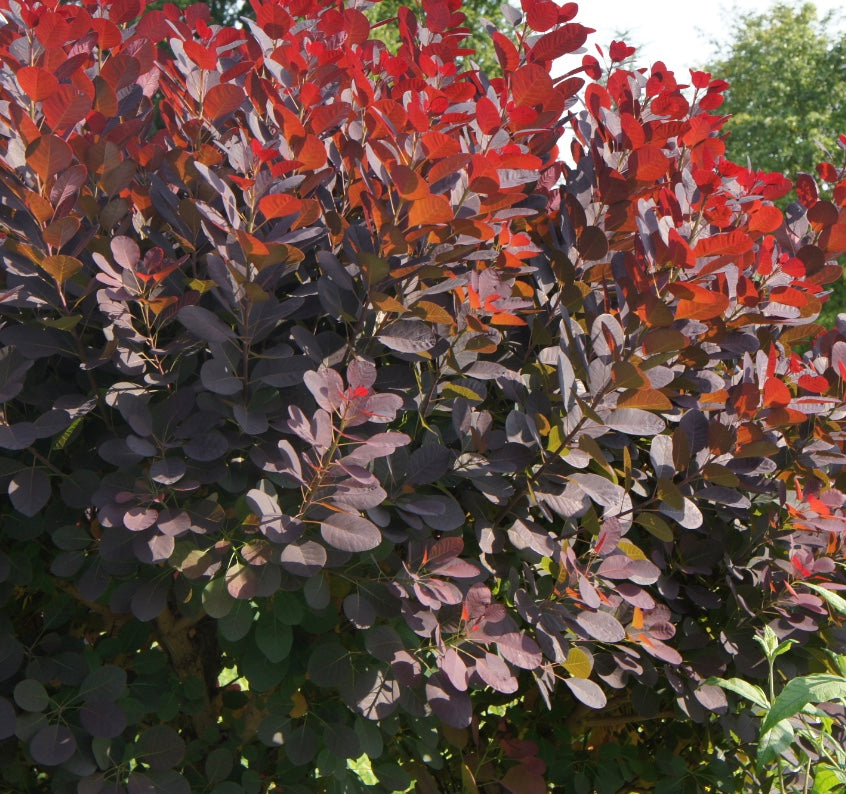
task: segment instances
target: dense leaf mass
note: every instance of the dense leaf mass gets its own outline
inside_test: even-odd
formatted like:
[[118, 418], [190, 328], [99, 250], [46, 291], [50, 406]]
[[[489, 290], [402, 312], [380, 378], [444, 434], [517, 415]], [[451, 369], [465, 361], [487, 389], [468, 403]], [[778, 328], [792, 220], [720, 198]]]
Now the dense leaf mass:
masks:
[[[666, 776], [688, 765], [719, 790], [734, 790], [744, 771], [731, 751], [720, 765], [684, 744], [706, 721], [723, 749], [749, 740], [748, 722], [709, 677], [757, 679], [767, 672], [753, 634], [764, 625], [798, 643], [791, 664], [819, 669], [844, 637], [828, 613], [843, 586], [846, 326], [828, 330], [815, 323], [846, 246], [846, 178], [832, 172], [833, 200], [823, 199], [809, 176], [784, 215], [773, 203], [792, 189], [789, 180], [726, 161], [718, 109], [726, 83], [696, 71], [685, 86], [660, 63], [633, 72], [587, 55], [575, 4], [528, 0], [508, 12], [513, 29], [492, 35], [501, 70], [493, 77], [470, 67], [458, 0], [424, 0], [420, 15], [399, 8], [395, 52], [376, 39], [361, 9], [328, 1], [252, 2], [256, 17], [242, 28], [213, 26], [204, 5], [141, 12], [139, 0], [70, 3], [0, 0], [0, 228], [3, 232], [0, 349], [2, 520], [0, 527], [0, 722], [4, 786], [20, 792], [212, 792], [405, 790], [533, 792], [592, 785], [572, 747], [598, 748], [614, 728], [655, 718], [636, 736], [643, 747], [681, 746]], [[550, 64], [564, 55], [569, 71], [553, 79]], [[617, 41], [612, 58], [630, 55]]]

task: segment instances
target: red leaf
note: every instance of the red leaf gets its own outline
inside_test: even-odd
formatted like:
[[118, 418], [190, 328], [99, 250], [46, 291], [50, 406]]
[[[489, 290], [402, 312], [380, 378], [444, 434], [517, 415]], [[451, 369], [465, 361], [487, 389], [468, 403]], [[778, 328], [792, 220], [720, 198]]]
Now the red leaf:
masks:
[[43, 106], [44, 114], [48, 124], [52, 129], [57, 131], [71, 127], [85, 118], [92, 108], [92, 99], [71, 85], [61, 85], [58, 90], [44, 101]]
[[616, 40], [611, 42], [609, 49], [609, 57], [614, 62], [621, 62], [632, 56], [636, 51], [636, 47], [627, 46], [625, 42]]
[[91, 20], [92, 30], [97, 34], [99, 47], [103, 51], [110, 50], [115, 48], [122, 43], [123, 38], [120, 30], [114, 22], [104, 17], [96, 17]]
[[325, 146], [316, 135], [310, 134], [305, 138], [303, 142], [296, 151], [296, 159], [301, 162], [304, 169], [310, 171], [318, 171], [327, 163], [327, 156]]
[[630, 155], [629, 164], [629, 173], [633, 175], [637, 181], [652, 182], [665, 176], [668, 166], [668, 161], [660, 146], [649, 145], [636, 150]]
[[499, 111], [494, 103], [487, 97], [481, 97], [476, 104], [476, 114], [482, 133], [486, 135], [490, 135], [501, 127], [502, 121]]
[[837, 256], [846, 250], [846, 222], [839, 222], [824, 229], [820, 236], [819, 243], [820, 247], [830, 256]]
[[516, 69], [520, 61], [520, 56], [515, 46], [511, 40], [498, 31], [495, 31], [492, 35], [494, 47], [497, 57], [504, 72], [508, 73]]
[[154, 9], [146, 11], [139, 21], [136, 30], [137, 34], [146, 38], [151, 42], [156, 43], [172, 35], [173, 30], [167, 21], [167, 16], [164, 11]]
[[389, 169], [390, 176], [400, 196], [404, 199], [411, 200], [427, 198], [430, 194], [429, 188], [425, 181], [415, 172], [407, 166], [401, 165], [395, 165]]
[[526, 14], [526, 20], [530, 28], [538, 32], [544, 32], [549, 30], [557, 24], [559, 20], [559, 9], [556, 3], [551, 0], [521, 0], [521, 5], [523, 10]]
[[749, 251], [753, 248], [754, 242], [749, 236], [738, 230], [718, 234], [699, 240], [694, 249], [694, 254], [697, 258], [707, 256], [730, 255], [739, 255]]
[[66, 44], [69, 31], [69, 25], [59, 13], [48, 11], [41, 15], [35, 33], [36, 37], [47, 50], [52, 49], [59, 48]]
[[73, 153], [69, 145], [59, 137], [51, 134], [42, 136], [36, 140], [27, 148], [26, 155], [27, 162], [33, 169], [42, 181], [68, 167], [73, 159]]
[[676, 310], [676, 319], [691, 319], [704, 320], [711, 319], [720, 315], [728, 309], [730, 302], [728, 297], [720, 292], [716, 292], [698, 285], [690, 283], [684, 284], [671, 284], [669, 288], [671, 292], [680, 297]]
[[244, 90], [240, 87], [230, 83], [214, 85], [206, 95], [203, 110], [206, 117], [213, 121], [225, 116], [237, 109], [243, 102], [245, 98]]
[[825, 394], [829, 389], [829, 384], [827, 379], [822, 375], [813, 376], [805, 374], [800, 377], [798, 381], [799, 387], [807, 391], [817, 394]]
[[59, 82], [53, 73], [36, 66], [24, 66], [16, 74], [19, 84], [33, 102], [40, 102], [55, 93], [59, 87]]
[[764, 407], [785, 407], [790, 403], [792, 396], [787, 386], [781, 380], [771, 377], [766, 380], [763, 392]]
[[780, 227], [783, 220], [782, 212], [777, 207], [769, 205], [764, 205], [756, 208], [750, 212], [749, 229], [750, 232], [768, 233], [774, 231]]
[[810, 174], [804, 173], [800, 173], [796, 179], [795, 187], [798, 199], [804, 207], [809, 208], [813, 206], [817, 201], [819, 197], [818, 188], [815, 180]]
[[431, 196], [414, 201], [408, 217], [409, 226], [416, 226], [433, 224], [448, 223], [454, 219], [454, 212], [447, 199], [441, 196]]
[[198, 66], [202, 69], [210, 71], [217, 71], [217, 54], [214, 48], [208, 48], [192, 40], [188, 40], [182, 43], [186, 55]]
[[568, 23], [540, 37], [531, 49], [529, 57], [534, 61], [549, 61], [577, 50], [586, 42], [588, 36], [593, 30], [577, 23]]
[[370, 31], [370, 23], [366, 16], [360, 11], [354, 8], [346, 8], [343, 13], [343, 19], [344, 29], [347, 33], [346, 45], [357, 44], [362, 44], [367, 41]]
[[542, 105], [547, 98], [553, 93], [554, 87], [548, 71], [536, 64], [527, 64], [513, 73], [511, 77], [511, 88], [513, 99], [517, 105]]
[[817, 172], [822, 180], [832, 183], [837, 182], [838, 178], [838, 170], [829, 162], [822, 162], [817, 165]]
[[258, 206], [260, 211], [269, 219], [283, 217], [299, 213], [302, 209], [303, 203], [301, 199], [287, 194], [271, 194], [263, 197], [259, 202]]

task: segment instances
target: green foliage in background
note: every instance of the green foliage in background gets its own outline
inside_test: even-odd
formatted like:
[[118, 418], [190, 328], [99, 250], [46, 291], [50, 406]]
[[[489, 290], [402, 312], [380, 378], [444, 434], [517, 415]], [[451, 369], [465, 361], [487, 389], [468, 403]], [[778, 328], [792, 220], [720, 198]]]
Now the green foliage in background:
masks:
[[743, 164], [749, 157], [756, 169], [782, 171], [792, 179], [800, 172], [812, 172], [819, 159], [827, 159], [826, 151], [836, 150], [837, 135], [846, 132], [846, 35], [834, 33], [836, 20], [830, 13], [820, 18], [813, 3], [805, 3], [798, 7], [788, 3], [778, 3], [762, 14], [741, 14], [734, 23], [728, 45], [723, 48], [724, 54], [708, 67], [709, 72], [731, 83], [722, 111], [733, 116], [726, 128], [729, 133], [727, 157]]
[[[846, 133], [846, 33], [836, 16], [830, 13], [820, 17], [813, 3], [804, 3], [800, 6], [779, 2], [765, 12], [741, 14], [734, 21], [728, 43], [721, 46], [722, 53], [707, 69], [731, 84], [722, 111], [733, 116], [728, 123], [727, 157], [743, 164], [748, 159], [757, 170], [780, 170], [793, 180], [800, 172], [815, 173], [815, 165], [822, 160], [832, 160], [837, 167], [843, 165], [843, 155], [836, 143], [838, 135]], [[820, 321], [831, 327], [838, 312], [846, 311], [846, 285], [841, 281], [834, 284], [834, 294], [823, 310]]]

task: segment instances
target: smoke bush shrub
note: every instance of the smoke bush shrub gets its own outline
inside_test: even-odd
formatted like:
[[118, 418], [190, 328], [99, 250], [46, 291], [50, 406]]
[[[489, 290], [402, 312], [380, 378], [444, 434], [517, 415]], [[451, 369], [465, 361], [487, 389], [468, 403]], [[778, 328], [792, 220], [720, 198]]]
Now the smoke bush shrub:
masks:
[[[782, 662], [787, 674], [821, 669], [844, 636], [829, 612], [844, 584], [842, 461], [846, 330], [814, 324], [846, 243], [846, 180], [831, 167], [831, 200], [805, 175], [785, 216], [773, 204], [792, 184], [724, 160], [718, 109], [726, 84], [697, 71], [687, 93], [662, 63], [638, 72], [616, 67], [631, 51], [615, 42], [602, 63], [582, 49], [591, 31], [574, 20], [577, 5], [531, 0], [508, 12], [513, 30], [492, 34], [502, 73], [488, 76], [473, 67], [457, 0], [425, 0], [421, 19], [401, 7], [395, 53], [377, 40], [360, 8], [319, 0], [252, 3], [257, 17], [242, 29], [210, 26], [207, 7], [142, 11], [138, 0], [65, 3], [3, 0], [0, 39], [0, 225], [3, 231], [0, 350], [2, 517], [0, 532], [0, 742], [4, 786], [23, 793], [403, 791], [567, 791], [684, 776], [729, 790], [751, 772], [731, 752], [753, 738], [750, 715], [708, 677], [766, 679], [766, 663], [753, 635], [764, 626], [798, 645]], [[650, 749], [674, 744], [677, 756], [648, 759]], [[705, 723], [718, 753], [710, 755], [699, 739]], [[551, 61], [564, 56], [568, 73], [551, 78]], [[837, 736], [844, 712], [830, 707]]]

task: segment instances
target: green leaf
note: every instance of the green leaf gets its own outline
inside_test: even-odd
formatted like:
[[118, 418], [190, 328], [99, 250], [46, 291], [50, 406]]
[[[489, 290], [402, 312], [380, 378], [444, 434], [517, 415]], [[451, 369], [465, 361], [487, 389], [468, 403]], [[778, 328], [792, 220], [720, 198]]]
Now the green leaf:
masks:
[[815, 769], [814, 776], [814, 784], [811, 790], [812, 794], [827, 794], [837, 787], [846, 783], [846, 772], [837, 768], [827, 765], [820, 765]]
[[773, 704], [761, 727], [761, 733], [765, 733], [778, 723], [800, 712], [807, 704], [824, 702], [841, 699], [846, 699], [846, 678], [827, 674], [815, 674], [793, 679], [788, 682]]
[[803, 581], [798, 583], [810, 589], [816, 593], [834, 609], [842, 614], [846, 615], [846, 599], [834, 592], [828, 589], [812, 583]]
[[764, 709], [770, 709], [770, 703], [763, 690], [758, 686], [739, 678], [721, 679], [715, 677], [711, 677], [704, 683], [708, 685], [715, 685], [739, 695]]
[[293, 640], [293, 633], [290, 626], [279, 622], [270, 615], [262, 615], [257, 622], [255, 628], [255, 643], [258, 648], [270, 662], [279, 663], [289, 656]]
[[769, 626], [765, 626], [762, 637], [757, 635], [754, 638], [762, 647], [768, 660], [772, 660], [788, 651], [796, 641], [791, 639], [778, 643], [778, 639], [776, 634]]
[[781, 756], [792, 744], [794, 737], [793, 727], [786, 721], [776, 723], [771, 729], [762, 732], [758, 747], [757, 769], [759, 776], [763, 771], [765, 766]]

